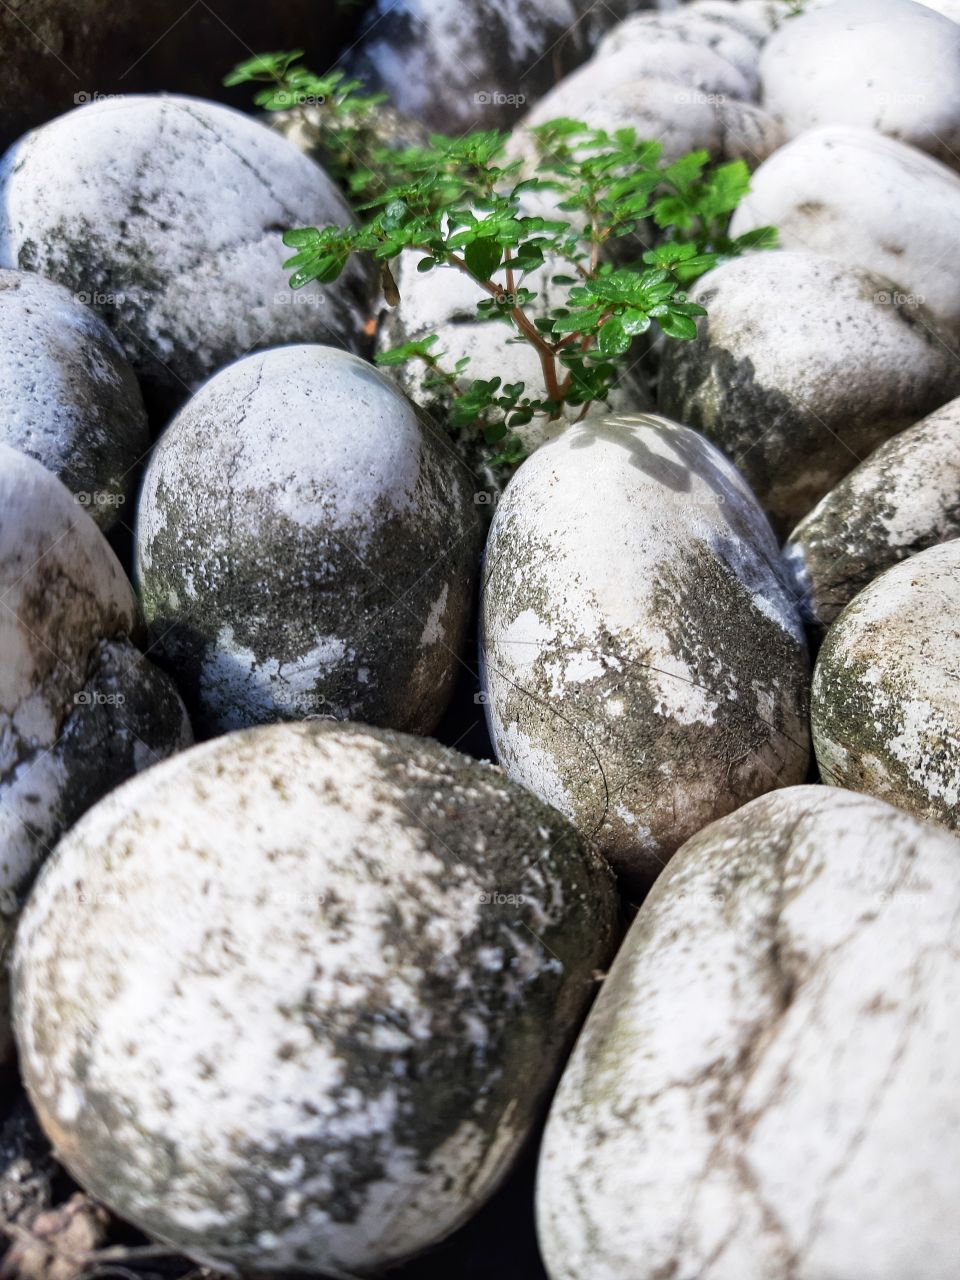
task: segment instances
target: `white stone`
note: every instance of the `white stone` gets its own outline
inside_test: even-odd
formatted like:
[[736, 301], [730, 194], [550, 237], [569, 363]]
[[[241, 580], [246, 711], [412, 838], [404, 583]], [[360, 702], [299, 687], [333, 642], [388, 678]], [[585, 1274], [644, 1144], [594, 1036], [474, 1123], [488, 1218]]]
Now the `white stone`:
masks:
[[789, 250], [758, 252], [728, 261], [701, 277], [690, 291], [690, 299], [705, 306], [708, 314], [698, 320], [699, 336], [696, 342], [673, 342], [664, 348], [658, 392], [660, 411], [703, 432], [739, 466], [777, 528], [784, 534], [879, 444], [960, 393], [960, 359], [952, 338], [916, 300], [898, 293], [885, 279], [812, 253]]
[[815, 748], [822, 775], [832, 783], [880, 797], [919, 816], [955, 829], [960, 827], [960, 543], [954, 540], [922, 551], [888, 569], [859, 593], [832, 624], [818, 658], [813, 685], [812, 718]]
[[594, 55], [599, 60], [629, 47], [654, 48], [661, 42], [689, 44], [709, 49], [735, 67], [749, 87], [749, 96], [755, 97], [758, 87], [757, 67], [759, 55], [757, 44], [742, 31], [708, 14], [698, 13], [686, 7], [673, 13], [661, 14], [634, 14], [610, 30], [601, 41]]
[[36, 275], [0, 269], [0, 440], [35, 458], [61, 479], [104, 530], [116, 521], [132, 498], [139, 464], [150, 448], [147, 420], [137, 380], [114, 336], [84, 303], [86, 299]]
[[31, 132], [9, 149], [0, 165], [0, 265], [36, 271], [86, 295], [118, 339], [140, 376], [169, 399], [181, 399], [219, 367], [255, 348], [298, 340], [358, 344], [367, 315], [365, 276], [354, 263], [337, 284], [294, 293], [289, 287], [281, 232], [290, 227], [349, 223], [348, 207], [323, 171], [289, 142], [248, 116], [204, 100], [175, 96], [134, 96], [98, 101], [76, 109]]
[[642, 906], [582, 1033], [553, 1103], [541, 1153], [537, 1191], [539, 1237], [551, 1280], [825, 1280], [954, 1280], [960, 1241], [960, 1105], [950, 1064], [960, 1052], [960, 949], [960, 841], [878, 801], [821, 786], [773, 792], [701, 832], [678, 853]]
[[274, 726], [221, 737], [159, 767], [102, 801], [64, 840], [31, 897], [19, 935], [13, 978], [24, 1082], [58, 1154], [84, 1187], [149, 1234], [219, 1269], [351, 1276], [374, 1273], [439, 1240], [475, 1211], [502, 1179], [539, 1117], [549, 1087], [592, 996], [594, 969], [608, 963], [615, 941], [617, 906], [609, 870], [584, 852], [569, 824], [492, 768], [430, 742], [356, 726], [325, 723]]
[[[134, 595], [114, 554], [86, 511], [54, 476], [32, 458], [0, 442], [0, 720], [0, 957], [8, 951], [19, 910], [35, 871], [65, 828], [112, 786], [190, 742], [190, 730], [183, 708], [167, 679], [149, 665], [128, 641], [136, 620]], [[0, 1065], [11, 1052], [5, 964], [0, 967]]]
[[809, 623], [821, 630], [829, 626], [855, 595], [885, 569], [925, 548], [960, 537], [960, 399], [956, 399], [886, 442], [830, 491], [794, 530], [784, 548], [784, 558], [796, 584]]
[[955, 333], [960, 331], [960, 272], [956, 252], [956, 228], [960, 221], [960, 176], [928, 154], [871, 130], [832, 125], [804, 133], [769, 157], [752, 176], [751, 189], [734, 214], [730, 229], [737, 236], [757, 226], [776, 225], [782, 248], [815, 252], [887, 277], [901, 292], [914, 297]]
[[137, 569], [144, 612], [155, 644], [176, 674], [199, 723], [221, 731], [267, 720], [322, 713], [429, 733], [441, 716], [452, 688], [472, 598], [479, 537], [473, 478], [456, 457], [445, 433], [420, 420], [413, 406], [380, 371], [351, 354], [324, 346], [291, 346], [249, 356], [220, 372], [182, 409], [159, 442], [145, 477], [137, 522]]
[[518, 470], [497, 505], [486, 553], [481, 598], [481, 646], [488, 724], [498, 757], [507, 774], [559, 808], [604, 852], [632, 889], [649, 880], [684, 840], [708, 822], [767, 790], [803, 779], [808, 763], [806, 648], [796, 608], [784, 584], [773, 533], [737, 471], [697, 434], [661, 418], [612, 416], [571, 427], [539, 448]]
[[911, 0], [841, 0], [784, 22], [764, 47], [760, 65], [763, 104], [784, 126], [790, 137], [827, 123], [872, 128], [925, 150], [955, 168], [960, 167], [960, 26], [949, 18]]

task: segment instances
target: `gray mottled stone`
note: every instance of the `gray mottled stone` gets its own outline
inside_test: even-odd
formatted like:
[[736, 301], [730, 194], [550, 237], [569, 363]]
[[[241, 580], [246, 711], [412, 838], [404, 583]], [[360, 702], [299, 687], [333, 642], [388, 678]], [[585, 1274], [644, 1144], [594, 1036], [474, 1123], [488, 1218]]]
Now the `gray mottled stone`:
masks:
[[38, 272], [84, 294], [113, 331], [144, 382], [169, 400], [180, 399], [217, 369], [251, 349], [295, 341], [331, 341], [351, 347], [362, 344], [362, 326], [368, 315], [366, 281], [354, 264], [336, 284], [292, 295], [283, 266], [282, 232], [288, 227], [350, 222], [348, 208], [324, 172], [292, 144], [245, 115], [196, 98], [133, 95], [83, 106], [28, 134], [9, 150], [0, 165], [0, 264]]
[[600, 33], [630, 8], [649, 7], [653, 0], [616, 0], [601, 6], [590, 0], [505, 0], [495, 6], [478, 0], [378, 0], [367, 17], [367, 30], [347, 62], [366, 83], [386, 90], [393, 105], [437, 130], [456, 135], [477, 128], [509, 128], [527, 106], [551, 87], [560, 72], [568, 71], [586, 58]]
[[585, 853], [563, 818], [487, 766], [429, 742], [359, 726], [315, 722], [255, 729], [206, 743], [112, 794], [68, 835], [36, 886], [19, 931], [14, 967], [17, 1031], [27, 1089], [60, 1157], [83, 1185], [130, 1221], [194, 1257], [256, 1273], [297, 1270], [335, 1276], [369, 1274], [440, 1239], [477, 1208], [505, 1174], [528, 1134], [615, 942], [616, 906], [610, 871]]
[[4, 657], [0, 669], [0, 1065], [11, 1053], [5, 962], [22, 901], [38, 867], [60, 834], [110, 788], [190, 742], [190, 728], [182, 705], [170, 681], [143, 657], [129, 639], [136, 626], [134, 596], [117, 560], [88, 515], [53, 475], [31, 458], [0, 443], [0, 651]]
[[730, 231], [734, 236], [763, 225], [777, 226], [781, 248], [812, 251], [879, 274], [896, 283], [900, 292], [913, 296], [955, 334], [960, 330], [960, 272], [956, 252], [956, 227], [960, 221], [960, 176], [931, 156], [872, 130], [828, 125], [800, 135], [765, 161], [753, 176], [750, 191], [733, 215]]
[[539, 1234], [551, 1280], [865, 1280], [953, 1280], [960, 1241], [955, 1205], [960, 1192], [960, 1106], [950, 1063], [960, 1049], [956, 1006], [960, 996], [960, 841], [878, 801], [823, 787], [803, 786], [767, 795], [701, 832], [678, 853], [640, 910], [578, 1042], [553, 1104], [541, 1154], [538, 1182]]
[[759, 252], [723, 263], [698, 281], [689, 296], [707, 308], [696, 341], [669, 343], [663, 356], [657, 402], [664, 413], [704, 432], [739, 466], [778, 530], [785, 533], [845, 475], [883, 441], [960, 393], [960, 360], [952, 341], [923, 306], [897, 293], [889, 281], [807, 252]]
[[815, 668], [811, 714], [816, 755], [822, 775], [828, 782], [881, 797], [916, 815], [952, 828], [960, 827], [960, 540], [929, 548], [885, 571], [854, 598], [829, 629]]
[[120, 347], [105, 325], [77, 298], [58, 285], [29, 273], [0, 270], [0, 440], [37, 459], [69, 488], [102, 529], [113, 524], [132, 495], [139, 463], [149, 447], [147, 420], [137, 380]]
[[745, 81], [750, 98], [756, 96], [758, 85], [757, 67], [759, 54], [757, 43], [741, 30], [725, 21], [718, 21], [712, 16], [684, 7], [673, 12], [656, 14], [634, 14], [611, 29], [600, 42], [594, 55], [596, 60], [634, 46], [649, 50], [662, 44], [684, 43], [708, 49], [735, 67]]
[[594, 74], [567, 78], [533, 107], [520, 123], [510, 143], [510, 153], [531, 162], [536, 157], [536, 147], [524, 130], [559, 117], [573, 118], [600, 129], [634, 128], [639, 139], [654, 139], [663, 145], [665, 159], [674, 159], [693, 150], [706, 149], [717, 159], [743, 159], [753, 167], [776, 150], [785, 139], [781, 129], [760, 107], [736, 98], [706, 94], [653, 74], [613, 84], [591, 64]]
[[808, 662], [799, 617], [783, 581], [773, 532], [736, 470], [696, 433], [657, 417], [613, 417], [572, 427], [540, 448], [515, 474], [497, 507], [486, 552], [481, 601], [481, 640], [489, 728], [499, 758], [507, 773], [568, 815], [611, 861], [631, 889], [649, 880], [683, 841], [707, 823], [769, 789], [803, 780], [809, 757], [807, 719]]
[[784, 22], [766, 44], [760, 62], [763, 103], [791, 137], [820, 125], [835, 123], [875, 129], [935, 155], [953, 168], [960, 166], [960, 97], [955, 91], [960, 73], [960, 26], [946, 16], [912, 0], [841, 0]]
[[451, 691], [472, 600], [480, 538], [473, 482], [442, 433], [421, 422], [414, 408], [385, 376], [357, 357], [330, 347], [300, 345], [250, 356], [220, 372], [179, 412], [151, 457], [137, 515], [137, 567], [143, 609], [158, 653], [163, 653], [204, 732], [321, 713], [428, 733], [440, 719]]
[[853, 597], [886, 568], [931, 546], [960, 537], [960, 400], [955, 400], [885, 443], [841, 481], [794, 530], [784, 548], [784, 555], [804, 604], [807, 620], [817, 629], [828, 627]]

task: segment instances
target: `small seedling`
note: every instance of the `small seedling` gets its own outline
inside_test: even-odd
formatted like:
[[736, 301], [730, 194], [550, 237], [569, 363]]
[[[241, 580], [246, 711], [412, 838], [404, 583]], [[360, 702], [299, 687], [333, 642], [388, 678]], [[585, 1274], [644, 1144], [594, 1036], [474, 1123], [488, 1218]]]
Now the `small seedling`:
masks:
[[[376, 357], [381, 366], [417, 361], [428, 367], [424, 387], [449, 398], [448, 426], [454, 434], [479, 430], [500, 464], [513, 465], [525, 455], [519, 430], [534, 420], [580, 419], [595, 404], [609, 399], [637, 339], [658, 328], [669, 340], [693, 340], [703, 308], [687, 300], [686, 287], [719, 262], [748, 250], [774, 247], [777, 233], [768, 226], [732, 239], [729, 219], [749, 187], [749, 170], [741, 160], [713, 166], [706, 150], [666, 161], [661, 143], [638, 139], [633, 129], [606, 131], [564, 118], [531, 129], [537, 155], [527, 160], [505, 158], [510, 135], [495, 131], [474, 132], [458, 139], [434, 135], [427, 146], [394, 150], [381, 146], [355, 155], [348, 183], [362, 219], [357, 227], [290, 228], [283, 243], [297, 251], [286, 263], [293, 288], [336, 281], [353, 254], [369, 255], [378, 263], [384, 298], [393, 307], [401, 300], [390, 264], [405, 250], [420, 254], [419, 270], [455, 269], [471, 277], [485, 296], [477, 303], [477, 318], [504, 326], [504, 341], [529, 343], [539, 358], [543, 385], [466, 377], [468, 358], [459, 353], [439, 351], [436, 334], [402, 344]], [[294, 55], [269, 55], [262, 68], [279, 79], [256, 100], [269, 108], [272, 94], [309, 83]], [[343, 103], [349, 104], [356, 82], [345, 82]], [[548, 305], [541, 288], [548, 281], [554, 301]], [[240, 68], [250, 80], [256, 59]]]

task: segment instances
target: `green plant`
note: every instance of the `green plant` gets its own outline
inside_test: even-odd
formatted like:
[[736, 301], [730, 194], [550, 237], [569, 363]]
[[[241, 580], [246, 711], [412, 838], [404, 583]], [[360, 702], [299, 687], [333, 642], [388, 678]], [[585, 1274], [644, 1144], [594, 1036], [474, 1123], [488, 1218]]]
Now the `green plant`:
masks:
[[269, 112], [296, 111], [315, 140], [325, 168], [336, 181], [348, 186], [357, 170], [362, 171], [364, 188], [368, 187], [374, 177], [367, 162], [373, 160], [381, 148], [377, 124], [386, 95], [365, 93], [360, 81], [348, 78], [337, 69], [319, 77], [301, 63], [302, 50], [257, 55], [239, 64], [223, 79], [226, 87], [252, 83], [267, 86], [254, 95], [254, 104]]
[[[477, 131], [458, 139], [434, 136], [426, 146], [400, 149], [366, 145], [354, 132], [350, 140], [352, 162], [346, 182], [363, 218], [357, 227], [290, 228], [283, 242], [297, 251], [286, 263], [293, 287], [336, 281], [353, 254], [370, 255], [378, 262], [386, 302], [395, 306], [400, 298], [390, 263], [406, 250], [420, 253], [419, 270], [455, 269], [471, 277], [486, 296], [477, 304], [477, 318], [506, 326], [505, 340], [529, 343], [539, 358], [542, 386], [466, 377], [468, 360], [456, 352], [439, 352], [436, 334], [403, 344], [376, 357], [382, 366], [418, 361], [426, 366], [425, 389], [444, 394], [449, 402], [448, 423], [454, 434], [479, 428], [500, 463], [513, 464], [524, 455], [519, 431], [535, 418], [584, 417], [592, 404], [608, 400], [636, 338], [657, 327], [669, 339], [692, 340], [703, 308], [687, 300], [686, 287], [727, 256], [776, 244], [776, 231], [766, 227], [732, 239], [728, 231], [730, 216], [749, 187], [749, 172], [742, 160], [713, 166], [705, 150], [667, 162], [661, 144], [639, 139], [631, 128], [609, 132], [563, 118], [531, 130], [537, 154], [527, 162], [505, 158], [509, 134]], [[269, 109], [281, 94], [316, 94], [325, 83], [298, 65], [298, 53], [265, 55], [240, 66], [230, 80], [272, 80], [256, 101]], [[330, 97], [331, 121], [349, 121], [356, 105], [378, 101], [359, 97], [356, 81], [338, 81]], [[551, 287], [553, 302], [532, 287], [531, 271]]]

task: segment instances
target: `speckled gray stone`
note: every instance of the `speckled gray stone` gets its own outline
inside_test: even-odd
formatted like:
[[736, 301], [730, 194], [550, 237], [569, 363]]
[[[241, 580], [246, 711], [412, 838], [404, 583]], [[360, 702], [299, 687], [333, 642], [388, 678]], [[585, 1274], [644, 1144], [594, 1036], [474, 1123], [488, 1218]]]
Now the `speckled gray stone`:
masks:
[[487, 766], [433, 743], [359, 726], [312, 722], [261, 728], [217, 739], [179, 757], [105, 799], [61, 844], [33, 893], [20, 928], [13, 972], [21, 1067], [35, 1107], [62, 1160], [85, 1187], [130, 1221], [193, 1257], [251, 1272], [303, 1271], [338, 1277], [369, 1274], [440, 1239], [476, 1210], [503, 1177], [531, 1129], [615, 942], [616, 902], [609, 870], [585, 853], [562, 817]]
[[130, 640], [136, 629], [134, 595], [112, 551], [86, 512], [54, 476], [33, 459], [0, 442], [0, 675], [0, 1066], [12, 1052], [5, 962], [22, 902], [37, 868], [61, 833], [110, 788], [192, 741], [185, 711], [170, 681], [147, 661]]
[[524, 130], [564, 116], [610, 132], [622, 128], [634, 128], [638, 139], [652, 139], [661, 143], [668, 161], [694, 150], [705, 149], [717, 160], [744, 159], [752, 168], [780, 147], [785, 137], [779, 125], [757, 105], [730, 97], [705, 94], [652, 74], [609, 85], [606, 76], [596, 71], [591, 77], [585, 74], [563, 80], [524, 117], [509, 144], [509, 153], [532, 163], [536, 157], [536, 147]]
[[806, 620], [819, 631], [827, 627], [860, 590], [888, 567], [931, 546], [960, 537], [960, 399], [956, 399], [885, 443], [839, 483], [795, 529], [782, 551], [804, 605]]
[[929, 548], [885, 571], [856, 596], [831, 626], [819, 654], [814, 676], [811, 712], [816, 757], [822, 776], [833, 784], [879, 796], [920, 817], [954, 828], [960, 827], [960, 540]]
[[287, 342], [324, 341], [358, 348], [369, 309], [365, 275], [354, 262], [337, 284], [292, 293], [283, 264], [282, 232], [289, 227], [349, 223], [347, 206], [323, 171], [293, 145], [247, 115], [195, 98], [136, 95], [82, 106], [26, 135], [8, 151], [0, 164], [0, 265], [41, 273], [90, 298], [90, 304], [114, 332], [144, 383], [167, 403], [180, 400], [217, 369], [250, 350]]
[[347, 65], [368, 84], [386, 91], [393, 106], [446, 134], [458, 136], [472, 129], [510, 128], [524, 109], [552, 86], [558, 75], [577, 65], [590, 53], [600, 33], [630, 9], [650, 7], [655, 0], [613, 0], [600, 6], [593, 0], [503, 0], [494, 6], [483, 0], [377, 0], [366, 17], [366, 32], [348, 54]]
[[960, 1051], [960, 946], [960, 841], [878, 801], [828, 788], [804, 786], [767, 795], [699, 833], [679, 852], [643, 904], [594, 1007], [553, 1103], [541, 1154], [538, 1181], [539, 1235], [551, 1280], [920, 1280], [954, 1280], [960, 1244], [960, 1106], [952, 1064]]
[[960, 95], [956, 92], [960, 71], [960, 24], [914, 0], [840, 0], [784, 22], [764, 47], [760, 63], [763, 104], [792, 137], [808, 129], [831, 123], [872, 128], [929, 152], [954, 168], [960, 167]]
[[750, 191], [733, 215], [729, 231], [736, 237], [757, 226], [774, 225], [778, 230], [780, 247], [814, 252], [879, 274], [894, 282], [900, 292], [914, 297], [956, 335], [960, 332], [960, 266], [956, 253], [956, 228], [960, 220], [960, 176], [928, 154], [872, 130], [833, 125], [803, 133], [764, 162], [751, 179]]
[[105, 325], [78, 299], [56, 284], [28, 273], [0, 269], [0, 440], [37, 459], [66, 485], [104, 530], [114, 523], [132, 497], [139, 463], [149, 448], [147, 420], [137, 380], [120, 347]]
[[597, 46], [594, 57], [598, 60], [632, 46], [648, 51], [655, 51], [659, 45], [679, 43], [706, 48], [735, 67], [745, 81], [749, 97], [755, 97], [758, 89], [758, 72], [759, 49], [756, 42], [728, 22], [718, 21], [712, 16], [684, 7], [672, 12], [650, 14], [646, 13], [634, 14], [611, 29]]
[[698, 320], [698, 339], [667, 344], [662, 361], [657, 403], [664, 414], [703, 431], [742, 471], [779, 532], [785, 533], [879, 444], [960, 393], [960, 357], [952, 341], [925, 308], [898, 293], [889, 281], [804, 251], [765, 251], [730, 260], [700, 278], [689, 295], [709, 312]]
[[482, 662], [491, 739], [506, 773], [560, 809], [611, 861], [630, 890], [648, 883], [678, 846], [702, 826], [769, 789], [804, 780], [809, 758], [807, 703], [809, 668], [799, 616], [784, 582], [773, 532], [739, 474], [700, 435], [655, 416], [605, 418], [570, 427], [522, 464], [499, 501], [486, 550], [481, 599]]
[[141, 599], [155, 648], [175, 674], [199, 729], [210, 732], [320, 713], [426, 734], [436, 726], [450, 696], [472, 601], [481, 540], [473, 481], [442, 432], [421, 423], [414, 408], [382, 373], [353, 355], [325, 346], [297, 346], [252, 355], [220, 372], [182, 409], [160, 441], [148, 467], [137, 515], [137, 570]]

